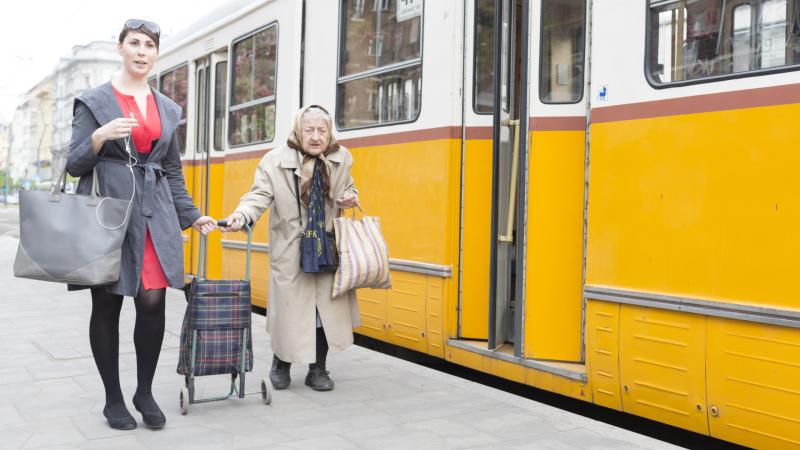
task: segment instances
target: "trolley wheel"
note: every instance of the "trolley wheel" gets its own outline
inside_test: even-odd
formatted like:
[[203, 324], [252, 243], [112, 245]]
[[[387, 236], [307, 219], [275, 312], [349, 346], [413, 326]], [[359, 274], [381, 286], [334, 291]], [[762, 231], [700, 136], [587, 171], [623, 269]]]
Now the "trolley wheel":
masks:
[[271, 402], [272, 397], [272, 393], [270, 383], [265, 379], [261, 379], [261, 392], [262, 400], [264, 404], [269, 405]]
[[188, 413], [190, 401], [189, 392], [188, 388], [184, 387], [181, 390], [179, 399], [180, 405], [180, 410], [182, 415], [186, 415]]

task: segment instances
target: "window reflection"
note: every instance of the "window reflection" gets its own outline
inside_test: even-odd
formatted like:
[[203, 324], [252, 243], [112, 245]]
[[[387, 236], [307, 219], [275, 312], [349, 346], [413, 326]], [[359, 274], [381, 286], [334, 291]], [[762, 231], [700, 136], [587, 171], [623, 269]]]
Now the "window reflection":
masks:
[[651, 8], [651, 40], [649, 64], [650, 73], [656, 82], [664, 83], [702, 78], [793, 65], [800, 62], [800, 2], [783, 0], [724, 1], [720, 0], [678, 0], [664, 5]]
[[214, 113], [214, 135], [213, 140], [214, 150], [223, 150], [223, 130], [225, 114], [227, 79], [227, 62], [218, 62], [215, 68], [215, 86], [214, 90], [215, 94]]
[[352, 128], [379, 123], [403, 121], [415, 118], [419, 109], [419, 104], [421, 96], [421, 68], [417, 66], [370, 77], [362, 78], [344, 84], [340, 87], [339, 96], [340, 113], [338, 117], [338, 127], [343, 128]]
[[276, 68], [277, 40], [277, 26], [273, 25], [234, 44], [232, 53], [233, 57], [233, 86], [228, 125], [229, 144], [233, 146], [269, 141], [274, 139]]
[[489, 114], [493, 112], [494, 96], [494, 23], [495, 17], [494, 0], [477, 0], [475, 11], [474, 79], [473, 88], [473, 99], [475, 112]]
[[343, 0], [341, 21], [342, 45], [340, 52], [339, 70], [340, 76], [337, 89], [337, 125], [341, 128], [352, 128], [384, 123], [414, 120], [419, 113], [421, 90], [421, 49], [423, 0]]
[[180, 106], [182, 111], [180, 120], [176, 132], [180, 153], [184, 155], [186, 147], [186, 128], [187, 124], [186, 115], [186, 110], [188, 99], [188, 65], [184, 65], [165, 73], [161, 76], [160, 83], [161, 87], [160, 91], [174, 101]]
[[583, 91], [584, 43], [585, 39], [585, 0], [544, 0], [542, 4], [542, 24], [541, 55], [542, 61], [540, 75], [540, 98], [543, 103], [573, 103], [582, 99]]

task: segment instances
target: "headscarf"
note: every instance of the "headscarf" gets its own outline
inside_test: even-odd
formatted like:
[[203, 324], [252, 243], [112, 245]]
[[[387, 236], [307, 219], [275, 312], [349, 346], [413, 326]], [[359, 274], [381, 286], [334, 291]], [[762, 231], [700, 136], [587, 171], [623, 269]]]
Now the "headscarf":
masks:
[[[287, 146], [298, 151], [302, 157], [299, 185], [300, 197], [303, 204], [308, 206], [315, 164], [318, 159], [322, 164], [321, 173], [322, 179], [323, 195], [329, 205], [333, 205], [333, 194], [330, 190], [330, 163], [326, 157], [339, 150], [339, 145], [333, 135], [332, 130], [332, 120], [330, 115], [326, 109], [318, 105], [309, 105], [300, 109], [297, 113], [294, 120], [291, 134], [287, 140]], [[326, 119], [329, 131], [329, 136], [327, 145], [324, 151], [317, 155], [312, 155], [306, 152], [302, 146], [302, 123], [303, 117], [310, 109], [316, 109], [323, 113]]]
[[[330, 165], [325, 156], [338, 150], [339, 146], [335, 141], [332, 134], [332, 121], [328, 112], [323, 108], [315, 105], [311, 105], [301, 109], [296, 115], [292, 133], [287, 141], [288, 146], [298, 151], [302, 156], [299, 187], [300, 200], [307, 206], [307, 219], [301, 243], [301, 267], [305, 273], [315, 273], [335, 270], [338, 259], [335, 248], [331, 245], [333, 237], [329, 237], [325, 231], [325, 204], [326, 200], [332, 204], [333, 200], [333, 194], [330, 188]], [[302, 121], [305, 114], [312, 108], [316, 108], [325, 115], [329, 132], [329, 138], [324, 151], [317, 155], [311, 155], [302, 148]]]

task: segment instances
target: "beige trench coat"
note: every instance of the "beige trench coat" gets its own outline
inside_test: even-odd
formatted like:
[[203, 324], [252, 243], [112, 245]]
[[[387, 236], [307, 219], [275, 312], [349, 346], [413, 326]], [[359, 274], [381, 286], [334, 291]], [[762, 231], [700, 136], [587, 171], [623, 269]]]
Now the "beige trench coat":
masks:
[[[331, 353], [342, 351], [353, 343], [353, 329], [361, 323], [354, 290], [335, 299], [331, 298], [333, 273], [308, 274], [301, 271], [300, 264], [300, 244], [302, 231], [295, 194], [294, 175], [300, 176], [300, 157], [297, 151], [284, 145], [269, 152], [262, 158], [256, 171], [251, 191], [243, 195], [235, 211], [244, 214], [252, 224], [269, 208], [269, 243], [270, 265], [268, 315], [267, 329], [270, 334], [273, 352], [283, 361], [299, 363], [314, 363], [316, 358], [316, 310], [318, 310]], [[334, 199], [341, 198], [345, 191], [357, 192], [351, 176], [352, 156], [346, 148], [341, 147], [327, 158], [331, 168], [331, 189]], [[332, 207], [326, 203], [326, 230], [332, 230], [333, 220], [339, 213], [339, 207], [334, 203]], [[302, 224], [306, 224], [306, 207], [301, 204]]]

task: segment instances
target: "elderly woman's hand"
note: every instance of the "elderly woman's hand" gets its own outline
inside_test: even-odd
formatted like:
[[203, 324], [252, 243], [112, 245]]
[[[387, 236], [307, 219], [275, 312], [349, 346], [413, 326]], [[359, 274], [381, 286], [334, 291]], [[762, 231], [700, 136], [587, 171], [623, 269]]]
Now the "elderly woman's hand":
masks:
[[211, 232], [217, 228], [216, 224], [216, 220], [211, 217], [207, 216], [202, 216], [195, 221], [192, 225], [193, 228], [198, 231], [205, 235]]
[[244, 227], [246, 220], [242, 213], [235, 212], [224, 219], [227, 223], [227, 226], [220, 229], [225, 232], [235, 232], [240, 230]]
[[336, 200], [337, 205], [343, 209], [352, 208], [358, 204], [358, 197], [354, 192], [350, 191], [346, 191], [340, 198]]

